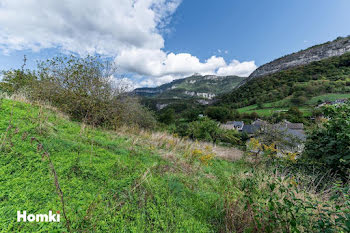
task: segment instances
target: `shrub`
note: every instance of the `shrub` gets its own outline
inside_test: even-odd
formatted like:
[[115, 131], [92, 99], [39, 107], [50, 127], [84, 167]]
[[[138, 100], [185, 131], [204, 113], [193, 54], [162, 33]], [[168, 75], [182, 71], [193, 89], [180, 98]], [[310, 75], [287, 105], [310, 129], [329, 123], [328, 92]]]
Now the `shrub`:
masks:
[[227, 130], [219, 129], [219, 135], [218, 140], [219, 138], [220, 142], [227, 143], [233, 145], [240, 145], [242, 143], [241, 136], [238, 132], [239, 131], [233, 130]]
[[110, 113], [110, 121], [106, 124], [110, 124], [114, 127], [119, 127], [125, 125], [134, 125], [138, 126], [142, 128], [147, 128], [151, 129], [155, 127], [157, 123], [153, 112], [149, 111], [146, 107], [142, 106], [137, 98], [130, 97], [122, 95], [117, 98], [118, 101], [115, 102], [113, 106], [111, 106]]
[[222, 129], [219, 127], [219, 123], [208, 118], [209, 117], [204, 117], [197, 121], [192, 122], [188, 124], [186, 135], [193, 139], [195, 139], [207, 141], [217, 143], [223, 143], [233, 145], [237, 145], [241, 144], [241, 141], [239, 133], [235, 130], [226, 130]]
[[25, 69], [26, 62], [27, 60], [25, 55], [24, 58], [24, 62], [21, 68], [22, 69], [18, 69], [3, 71], [2, 74], [3, 77], [0, 80], [0, 91], [5, 92], [11, 95], [17, 92], [21, 91], [25, 88], [34, 86], [34, 83], [37, 79], [35, 72], [33, 72], [27, 69]]
[[295, 123], [304, 122], [305, 120], [303, 116], [303, 113], [296, 107], [292, 107], [286, 112], [285, 117], [288, 121]]
[[350, 103], [340, 106], [333, 106], [325, 108], [324, 115], [330, 119], [318, 127], [311, 131], [307, 138], [305, 154], [311, 158], [315, 159], [322, 162], [334, 171], [338, 172], [345, 177], [350, 167]]
[[23, 90], [29, 99], [36, 101], [37, 100], [48, 102], [62, 111], [69, 114], [72, 118], [92, 125], [96, 125], [114, 127], [124, 124], [131, 124], [138, 125], [142, 127], [150, 127], [155, 123], [153, 115], [146, 109], [139, 104], [137, 99], [126, 97], [125, 93], [128, 88], [119, 80], [114, 78], [115, 68], [111, 63], [96, 56], [90, 56], [83, 58], [70, 56], [68, 57], [58, 57], [42, 62], [38, 63], [38, 67], [36, 72], [32, 72], [23, 68], [19, 70], [11, 70], [4, 73], [4, 78], [1, 84], [9, 94], [13, 94], [18, 90]]
[[267, 173], [262, 172], [256, 169], [252, 169], [252, 171], [248, 172], [246, 178], [240, 180], [237, 191], [234, 196], [229, 194], [225, 204], [225, 232], [349, 232], [350, 213], [349, 210], [349, 187], [336, 185], [331, 191], [332, 196], [327, 203], [319, 202], [318, 197], [300, 189], [295, 177], [279, 177], [275, 174]]
[[207, 117], [203, 117], [202, 119], [189, 123], [187, 134], [190, 138], [195, 139], [203, 140], [212, 142], [216, 142], [218, 138], [219, 133], [219, 129], [218, 122], [212, 120]]

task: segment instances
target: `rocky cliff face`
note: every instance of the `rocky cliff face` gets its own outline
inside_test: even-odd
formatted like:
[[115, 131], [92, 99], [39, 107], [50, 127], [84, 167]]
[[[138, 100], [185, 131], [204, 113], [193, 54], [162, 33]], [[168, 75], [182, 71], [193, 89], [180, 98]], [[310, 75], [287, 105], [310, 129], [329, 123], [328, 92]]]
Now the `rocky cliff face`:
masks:
[[325, 43], [320, 45], [317, 45], [299, 52], [288, 55], [275, 60], [260, 67], [250, 75], [248, 79], [243, 81], [246, 82], [254, 78], [265, 76], [271, 74], [294, 67], [308, 64], [315, 61], [319, 61], [330, 57], [343, 55], [345, 53], [350, 51], [350, 36], [344, 38], [340, 37], [334, 41]]

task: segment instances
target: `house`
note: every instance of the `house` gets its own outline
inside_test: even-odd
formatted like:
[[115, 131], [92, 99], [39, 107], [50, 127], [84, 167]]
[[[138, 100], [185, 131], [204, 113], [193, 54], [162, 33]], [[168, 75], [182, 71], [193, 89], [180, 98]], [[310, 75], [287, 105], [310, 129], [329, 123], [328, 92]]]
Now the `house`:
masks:
[[256, 134], [261, 128], [261, 126], [257, 125], [244, 125], [242, 131], [242, 132], [248, 134], [246, 135], [252, 136]]
[[304, 144], [306, 140], [306, 135], [304, 131], [302, 130], [295, 130], [287, 128], [285, 130], [284, 139], [289, 142], [291, 142], [294, 140], [297, 142], [293, 143], [294, 145], [295, 146], [290, 146], [285, 149], [285, 151], [290, 152], [296, 152], [301, 153], [304, 149]]
[[260, 119], [255, 120], [253, 123], [252, 121], [252, 125], [254, 125], [260, 127], [268, 124], [269, 123], [265, 121]]
[[331, 102], [332, 105], [339, 105], [344, 104], [349, 100], [347, 99], [338, 99], [336, 100]]
[[304, 148], [304, 144], [306, 140], [306, 135], [303, 129], [304, 125], [301, 123], [291, 123], [287, 121], [284, 121], [284, 122], [272, 125], [272, 128], [278, 131], [282, 134], [282, 136], [281, 140], [285, 142], [284, 148], [278, 148], [281, 150], [285, 152], [292, 152], [292, 153], [296, 152], [300, 153], [302, 152]]
[[334, 101], [326, 101], [318, 105], [317, 108], [318, 108], [328, 105], [340, 105], [344, 104], [349, 100], [347, 99], [338, 99]]
[[225, 123], [227, 124], [221, 124], [221, 128], [229, 130], [236, 129], [234, 130], [242, 131], [242, 130], [244, 126], [244, 122], [242, 121], [229, 121], [227, 122]]
[[271, 137], [269, 138], [280, 137], [273, 139], [280, 142], [280, 145], [276, 145], [279, 150], [285, 152], [296, 152], [301, 153], [304, 148], [304, 144], [306, 140], [306, 135], [304, 131], [304, 125], [301, 123], [293, 123], [286, 121], [276, 124], [270, 124], [266, 122], [261, 120], [257, 120], [250, 125], [244, 125], [242, 132], [247, 133], [251, 137]]
[[260, 119], [258, 119], [251, 123], [251, 125], [244, 125], [242, 129], [242, 132], [247, 134], [247, 135], [251, 137], [258, 133], [262, 128], [263, 126], [268, 125], [268, 122], [265, 121]]
[[304, 128], [304, 127], [303, 123], [292, 123], [286, 120], [285, 119], [282, 123], [283, 126], [289, 129], [294, 130], [303, 130]]

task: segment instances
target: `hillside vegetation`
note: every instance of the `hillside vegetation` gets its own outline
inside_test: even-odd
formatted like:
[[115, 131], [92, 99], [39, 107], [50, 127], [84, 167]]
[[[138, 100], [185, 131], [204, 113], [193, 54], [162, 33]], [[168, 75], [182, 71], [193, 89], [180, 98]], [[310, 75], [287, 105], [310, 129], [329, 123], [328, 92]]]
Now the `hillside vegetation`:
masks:
[[260, 103], [265, 103], [279, 101], [288, 98], [287, 102], [292, 105], [303, 106], [313, 97], [324, 94], [335, 93], [341, 94], [350, 93], [350, 53], [347, 53], [341, 56], [329, 58], [306, 65], [283, 71], [262, 77], [252, 79], [244, 85], [238, 88], [226, 95], [222, 96], [221, 103], [229, 105], [235, 108], [239, 108]]
[[248, 81], [252, 79], [285, 70], [298, 66], [302, 65], [306, 65], [310, 63], [315, 61], [319, 61], [331, 57], [338, 56], [342, 55], [347, 52], [350, 52], [350, 36], [346, 37], [339, 37], [335, 40], [326, 42], [326, 43], [315, 45], [304, 50], [299, 51], [291, 54], [286, 55], [261, 66], [253, 72], [247, 80]]
[[[106, 232], [239, 232], [250, 231], [267, 232], [306, 231], [310, 229], [347, 229], [344, 221], [349, 221], [349, 216], [344, 219], [343, 208], [348, 208], [349, 203], [341, 201], [342, 196], [332, 201], [332, 192], [328, 185], [320, 186], [315, 177], [304, 174], [297, 176], [270, 168], [258, 163], [241, 158], [242, 153], [234, 149], [216, 147], [212, 145], [189, 141], [162, 133], [154, 133], [127, 128], [121, 128], [116, 131], [109, 131], [70, 121], [67, 116], [48, 106], [26, 103], [2, 98], [0, 112], [1, 151], [0, 162], [1, 183], [0, 188], [0, 228], [5, 232], [42, 232], [83, 231]], [[61, 212], [62, 219], [61, 223], [16, 223], [16, 210], [25, 210], [31, 213], [46, 213], [50, 210]], [[343, 220], [334, 222], [334, 217], [339, 215]], [[341, 190], [340, 186], [333, 193], [338, 195]], [[325, 209], [319, 209], [323, 204], [329, 206]]]

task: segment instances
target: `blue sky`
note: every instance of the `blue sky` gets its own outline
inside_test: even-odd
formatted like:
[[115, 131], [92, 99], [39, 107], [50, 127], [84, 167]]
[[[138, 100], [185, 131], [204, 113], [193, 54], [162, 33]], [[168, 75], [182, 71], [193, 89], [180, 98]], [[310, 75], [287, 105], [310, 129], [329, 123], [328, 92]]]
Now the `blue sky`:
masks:
[[165, 50], [180, 52], [189, 52], [203, 59], [216, 53], [218, 49], [230, 51], [228, 55], [220, 54], [228, 59], [249, 60], [255, 60], [257, 64], [261, 65], [276, 58], [292, 52], [334, 39], [339, 36], [345, 36], [350, 35], [350, 1], [346, 0], [221, 0], [217, 1], [207, 0], [198, 2], [184, 0], [173, 17], [172, 27], [174, 31], [166, 37]]
[[258, 66], [284, 55], [343, 36], [350, 35], [350, 0], [291, 0], [287, 1], [277, 0], [198, 0], [117, 0], [113, 1], [103, 0], [97, 2], [92, 0], [61, 1], [53, 0], [34, 0], [26, 2], [19, 0], [0, 0], [0, 69], [19, 68], [22, 63], [23, 55], [27, 54], [29, 67], [35, 67], [35, 60], [47, 59], [61, 53], [74, 53], [82, 55], [96, 53], [114, 58], [119, 69], [119, 75], [125, 75], [137, 86], [154, 86], [195, 73], [225, 75], [236, 75], [247, 76]]

